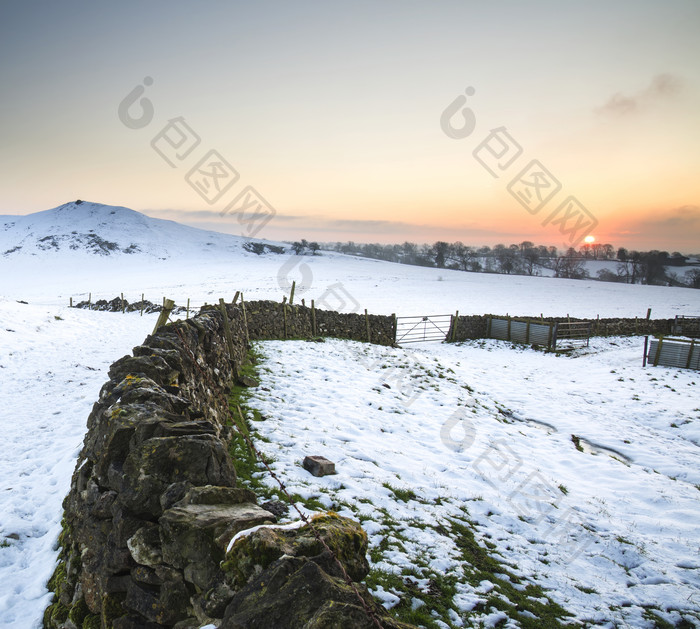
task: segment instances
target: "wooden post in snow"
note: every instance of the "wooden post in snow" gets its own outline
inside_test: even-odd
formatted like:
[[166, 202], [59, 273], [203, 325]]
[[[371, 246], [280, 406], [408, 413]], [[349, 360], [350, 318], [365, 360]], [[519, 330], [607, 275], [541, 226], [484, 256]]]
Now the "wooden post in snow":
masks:
[[174, 307], [174, 301], [169, 299], [165, 299], [163, 308], [160, 314], [153, 331], [153, 335], [162, 326], [166, 324], [169, 317]]
[[456, 337], [457, 324], [458, 324], [459, 311], [457, 310], [454, 316], [453, 322], [452, 325], [451, 341], [454, 342]]
[[230, 358], [233, 360], [234, 358], [234, 348], [228, 316], [224, 299], [220, 297], [219, 302], [220, 310], [222, 314], [223, 319], [225, 336]]
[[249, 346], [250, 341], [249, 336], [248, 325], [244, 299], [243, 292], [240, 295], [241, 304], [243, 315], [244, 328], [246, 337], [246, 342]]
[[287, 322], [287, 317], [286, 296], [285, 298], [285, 302], [284, 300], [282, 304], [283, 316], [283, 329], [284, 339], [287, 339], [288, 335]]

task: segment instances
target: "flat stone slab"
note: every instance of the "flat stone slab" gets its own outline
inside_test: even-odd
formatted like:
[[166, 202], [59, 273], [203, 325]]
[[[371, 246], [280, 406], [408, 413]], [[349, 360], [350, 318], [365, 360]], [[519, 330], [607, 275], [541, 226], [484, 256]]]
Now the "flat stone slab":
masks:
[[[232, 537], [238, 532], [261, 524], [274, 523], [276, 518], [268, 511], [253, 503], [239, 503], [237, 504], [191, 504], [183, 506], [176, 506], [166, 511], [159, 521], [171, 540], [176, 541], [196, 535], [203, 535], [209, 537], [223, 551]], [[166, 554], [168, 549], [166, 543]]]
[[303, 462], [303, 467], [313, 475], [319, 477], [336, 474], [335, 465], [333, 462], [322, 456], [306, 456]]

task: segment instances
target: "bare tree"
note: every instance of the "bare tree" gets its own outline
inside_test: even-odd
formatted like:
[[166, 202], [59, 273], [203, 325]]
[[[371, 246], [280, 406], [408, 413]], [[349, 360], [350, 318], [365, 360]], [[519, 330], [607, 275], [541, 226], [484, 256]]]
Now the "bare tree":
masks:
[[557, 260], [554, 268], [556, 277], [572, 279], [583, 279], [589, 276], [586, 269], [584, 260], [573, 248], [569, 248], [565, 256], [560, 256]]

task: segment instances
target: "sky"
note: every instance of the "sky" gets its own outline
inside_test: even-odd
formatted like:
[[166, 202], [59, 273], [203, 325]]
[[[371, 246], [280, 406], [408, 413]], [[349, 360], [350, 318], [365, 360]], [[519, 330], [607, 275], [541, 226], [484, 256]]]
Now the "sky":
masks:
[[615, 2], [503, 1], [243, 2], [46, 2], [0, 0], [0, 214], [28, 214], [80, 199], [126, 207], [203, 228], [266, 239], [399, 243], [444, 240], [476, 245], [530, 241], [559, 247], [580, 246], [585, 237], [633, 249], [700, 253], [700, 2], [690, 0]]

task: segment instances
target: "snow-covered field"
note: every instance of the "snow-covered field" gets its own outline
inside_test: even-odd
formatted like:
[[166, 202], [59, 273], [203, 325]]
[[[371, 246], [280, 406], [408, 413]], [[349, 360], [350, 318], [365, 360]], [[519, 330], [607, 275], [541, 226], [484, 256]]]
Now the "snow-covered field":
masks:
[[[552, 590], [549, 595], [577, 617], [642, 627], [642, 605], [698, 610], [699, 530], [697, 373], [641, 367], [641, 341], [594, 341], [589, 353], [575, 358], [547, 356], [494, 343], [423, 346], [406, 351], [330, 341], [325, 344], [265, 343], [260, 349], [276, 367], [272, 392], [255, 402], [271, 417], [258, 428], [269, 432], [279, 422], [269, 446], [293, 483], [300, 482], [298, 459], [311, 449], [337, 461], [340, 476], [318, 481], [303, 477], [308, 493], [326, 492], [327, 500], [351, 503], [353, 493], [384, 507], [407, 537], [404, 550], [384, 553], [386, 571], [405, 564], [415, 547], [434, 570], [455, 569], [454, 549], [444, 536], [407, 531], [403, 517], [418, 522], [470, 517], [517, 572]], [[129, 301], [167, 297], [197, 305], [243, 291], [247, 299], [280, 299], [295, 279], [298, 297], [331, 307], [397, 314], [476, 313], [591, 316], [645, 316], [649, 306], [655, 318], [700, 313], [700, 290], [465, 273], [397, 265], [330, 254], [315, 257], [257, 256], [230, 245], [199, 256], [190, 246], [174, 243], [166, 260], [138, 254], [102, 258], [82, 251], [39, 251], [0, 257], [0, 428], [3, 440], [0, 478], [0, 627], [38, 627], [49, 596], [44, 586], [53, 569], [61, 509], [90, 410], [112, 362], [131, 350], [152, 330], [157, 315], [113, 314], [67, 309], [68, 299], [112, 298], [122, 292]], [[454, 601], [455, 614], [463, 613], [492, 586], [473, 588], [464, 581]], [[355, 504], [376, 546], [387, 524], [369, 519], [367, 503]], [[540, 481], [547, 497], [528, 506], [520, 501], [533, 480]], [[582, 551], [569, 561], [560, 531]], [[408, 487], [417, 497], [404, 502], [394, 494]], [[580, 436], [584, 453], [575, 448], [570, 434]], [[549, 530], [566, 516], [571, 524]], [[296, 370], [307, 374], [302, 387]], [[416, 375], [402, 382], [401, 373]]]
[[[419, 583], [414, 605], [431, 604], [426, 584], [438, 574], [455, 575], [458, 582], [451, 615], [441, 619], [454, 627], [509, 618], [491, 605], [502, 587], [498, 580], [469, 583], [470, 567], [461, 557], [449, 522], [474, 522], [480, 535], [496, 545], [495, 551], [512, 573], [544, 588], [549, 597], [580, 620], [599, 626], [654, 626], [644, 614], [649, 607], [672, 623], [682, 620], [678, 610], [693, 612], [685, 618], [700, 627], [700, 471], [698, 467], [700, 404], [697, 394], [698, 373], [670, 369], [642, 368], [639, 339], [595, 339], [589, 348], [568, 356], [554, 356], [496, 341], [471, 342], [456, 346], [433, 344], [400, 350], [329, 339], [323, 346], [297, 341], [260, 343], [262, 386], [250, 401], [266, 420], [253, 423], [264, 439], [261, 445], [290, 491], [360, 519], [370, 536], [375, 568], [397, 574], [407, 569]], [[314, 479], [299, 466], [304, 455], [323, 455], [336, 463], [337, 475]], [[402, 590], [380, 592], [389, 604], [396, 603]]]
[[0, 579], [4, 585], [0, 592], [0, 627], [28, 628], [38, 626], [45, 606], [51, 601], [45, 585], [53, 571], [56, 553], [54, 549], [60, 529], [62, 501], [69, 489], [70, 479], [85, 431], [87, 417], [105, 379], [109, 365], [141, 342], [154, 322], [135, 316], [123, 316], [51, 306], [39, 306], [2, 299], [0, 307], [0, 426], [2, 443], [0, 461]]

